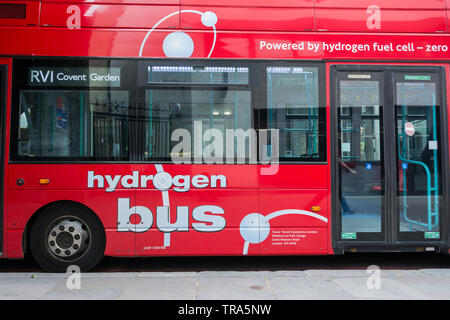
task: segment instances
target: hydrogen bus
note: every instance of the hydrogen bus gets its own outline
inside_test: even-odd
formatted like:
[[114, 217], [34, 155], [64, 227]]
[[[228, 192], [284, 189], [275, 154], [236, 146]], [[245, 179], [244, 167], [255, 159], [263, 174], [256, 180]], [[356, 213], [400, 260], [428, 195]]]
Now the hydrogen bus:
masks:
[[30, 253], [44, 270], [62, 272], [73, 264], [90, 271], [105, 256], [129, 257], [176, 256], [326, 255], [350, 252], [403, 251], [449, 253], [449, 177], [448, 106], [450, 51], [450, 0], [252, 0], [248, 1], [188, 0], [0, 0], [0, 49], [1, 157], [0, 256], [17, 260]]

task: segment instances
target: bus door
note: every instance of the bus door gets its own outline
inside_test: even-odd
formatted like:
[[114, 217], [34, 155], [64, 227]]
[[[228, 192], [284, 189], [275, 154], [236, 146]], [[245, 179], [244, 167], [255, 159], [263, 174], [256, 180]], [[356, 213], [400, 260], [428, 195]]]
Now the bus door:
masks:
[[446, 238], [446, 212], [445, 203], [446, 187], [448, 143], [444, 128], [446, 128], [446, 115], [444, 99], [444, 69], [437, 67], [415, 67], [337, 66], [332, 71], [332, 130], [335, 134], [332, 138], [333, 143], [334, 217], [334, 247], [342, 249], [367, 246], [380, 248], [406, 246], [435, 250]]

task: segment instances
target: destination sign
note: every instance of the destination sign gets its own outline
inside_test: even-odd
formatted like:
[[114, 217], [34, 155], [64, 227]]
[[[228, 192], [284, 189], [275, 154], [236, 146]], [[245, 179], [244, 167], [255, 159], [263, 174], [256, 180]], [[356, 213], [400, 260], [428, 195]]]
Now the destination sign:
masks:
[[100, 67], [75, 67], [71, 68], [65, 67], [31, 67], [28, 71], [28, 85], [33, 86], [58, 86], [83, 87], [87, 86], [102, 87], [120, 87], [120, 82], [121, 76], [119, 67], [106, 68]]

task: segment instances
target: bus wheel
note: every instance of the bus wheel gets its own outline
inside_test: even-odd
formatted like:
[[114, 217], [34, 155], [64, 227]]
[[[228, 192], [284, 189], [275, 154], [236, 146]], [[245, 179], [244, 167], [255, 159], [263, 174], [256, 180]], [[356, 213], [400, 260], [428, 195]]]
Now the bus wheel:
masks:
[[98, 218], [92, 213], [81, 207], [73, 205], [62, 204], [49, 207], [41, 213], [33, 224], [30, 231], [30, 248], [33, 256], [37, 263], [45, 270], [51, 272], [66, 272], [69, 266], [76, 266], [82, 271], [88, 271], [97, 265], [103, 257], [105, 248], [106, 240], [104, 228]]

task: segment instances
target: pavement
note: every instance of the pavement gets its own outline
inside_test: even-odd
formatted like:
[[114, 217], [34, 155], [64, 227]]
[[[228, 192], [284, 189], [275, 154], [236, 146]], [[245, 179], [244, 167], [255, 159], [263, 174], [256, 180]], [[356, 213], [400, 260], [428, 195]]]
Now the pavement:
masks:
[[65, 300], [82, 299], [113, 300], [117, 299], [186, 300], [316, 300], [325, 299], [329, 300], [392, 299], [398, 300], [403, 299], [433, 300], [450, 298], [450, 269], [384, 270], [376, 269], [364, 270], [334, 270], [276, 271], [212, 271], [190, 272], [124, 272], [55, 274], [49, 273], [32, 273], [28, 272], [14, 273], [6, 272], [0, 273], [0, 299], [34, 299], [50, 299]]

